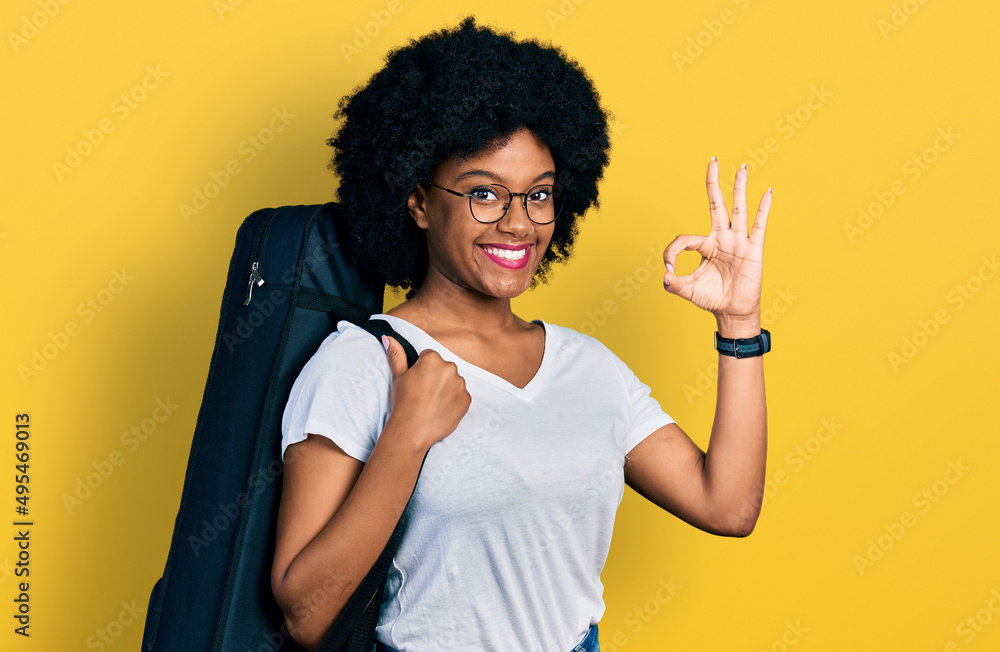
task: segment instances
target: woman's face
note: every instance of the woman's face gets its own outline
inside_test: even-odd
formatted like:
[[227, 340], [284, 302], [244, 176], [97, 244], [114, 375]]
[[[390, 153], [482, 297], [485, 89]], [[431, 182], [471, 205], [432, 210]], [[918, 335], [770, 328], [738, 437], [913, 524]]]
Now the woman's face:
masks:
[[[429, 258], [428, 274], [423, 284], [428, 286], [443, 282], [492, 297], [512, 298], [526, 291], [551, 239], [555, 223], [541, 225], [531, 222], [526, 214], [522, 195], [514, 197], [505, 216], [498, 222], [486, 225], [475, 220], [470, 210], [470, 201], [433, 186], [418, 189], [408, 200], [409, 213], [426, 233]], [[540, 184], [553, 184], [555, 177], [555, 165], [548, 147], [524, 127], [511, 136], [502, 146], [462, 160], [448, 159], [438, 166], [433, 179], [433, 184], [467, 194], [479, 185], [501, 184], [514, 193], [523, 193]], [[498, 250], [507, 250], [505, 254], [498, 255]]]

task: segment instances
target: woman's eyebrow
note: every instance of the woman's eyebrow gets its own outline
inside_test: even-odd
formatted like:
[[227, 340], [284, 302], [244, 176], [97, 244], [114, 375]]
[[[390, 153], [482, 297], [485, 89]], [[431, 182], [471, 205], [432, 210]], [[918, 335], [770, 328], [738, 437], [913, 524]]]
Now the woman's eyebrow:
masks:
[[[479, 169], [474, 169], [463, 172], [455, 180], [456, 183], [472, 176], [484, 176], [489, 178], [498, 183], [502, 183], [503, 179], [491, 171]], [[537, 182], [543, 179], [554, 179], [556, 175], [555, 175], [554, 171], [547, 171], [535, 177], [534, 182]]]
[[478, 169], [473, 169], [462, 173], [456, 178], [456, 182], [461, 181], [469, 177], [476, 176], [485, 176], [498, 183], [502, 181], [500, 177], [494, 173], [486, 170]]

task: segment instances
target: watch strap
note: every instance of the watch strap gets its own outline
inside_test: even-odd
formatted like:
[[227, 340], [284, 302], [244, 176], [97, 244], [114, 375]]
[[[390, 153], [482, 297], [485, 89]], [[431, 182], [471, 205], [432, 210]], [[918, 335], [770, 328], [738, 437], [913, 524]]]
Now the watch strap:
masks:
[[715, 347], [720, 354], [738, 358], [759, 356], [771, 350], [771, 335], [769, 331], [761, 328], [761, 334], [748, 338], [724, 338], [716, 330], [715, 337]]

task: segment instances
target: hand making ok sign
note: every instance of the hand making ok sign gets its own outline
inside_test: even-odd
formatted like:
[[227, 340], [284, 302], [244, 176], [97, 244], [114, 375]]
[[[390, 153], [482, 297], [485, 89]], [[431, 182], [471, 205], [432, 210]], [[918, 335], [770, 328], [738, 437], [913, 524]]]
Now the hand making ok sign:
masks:
[[[772, 189], [768, 189], [760, 200], [752, 229], [749, 225], [746, 197], [747, 171], [745, 165], [737, 170], [733, 193], [733, 207], [731, 219], [718, 180], [718, 161], [714, 156], [709, 164], [706, 181], [712, 226], [710, 235], [679, 235], [665, 248], [663, 257], [666, 268], [663, 285], [667, 291], [687, 299], [698, 306], [713, 313], [717, 318], [732, 321], [759, 320], [762, 279], [762, 263], [767, 217], [771, 205]], [[684, 250], [694, 250], [702, 256], [700, 263], [692, 273], [682, 276], [674, 275], [677, 255]]]

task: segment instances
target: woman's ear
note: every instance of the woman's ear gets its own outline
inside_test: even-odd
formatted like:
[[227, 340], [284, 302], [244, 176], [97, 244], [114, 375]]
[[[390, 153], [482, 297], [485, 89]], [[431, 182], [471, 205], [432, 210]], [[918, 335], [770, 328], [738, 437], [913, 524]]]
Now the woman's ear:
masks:
[[426, 213], [426, 208], [427, 194], [421, 186], [417, 183], [413, 192], [407, 199], [407, 211], [419, 228], [426, 230], [428, 227], [428, 223]]

